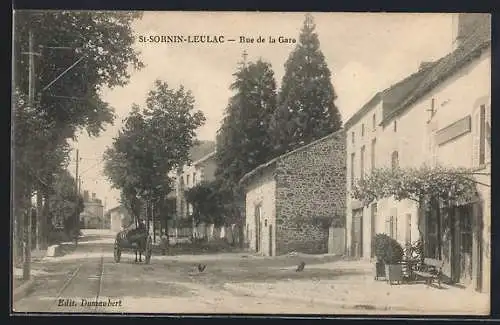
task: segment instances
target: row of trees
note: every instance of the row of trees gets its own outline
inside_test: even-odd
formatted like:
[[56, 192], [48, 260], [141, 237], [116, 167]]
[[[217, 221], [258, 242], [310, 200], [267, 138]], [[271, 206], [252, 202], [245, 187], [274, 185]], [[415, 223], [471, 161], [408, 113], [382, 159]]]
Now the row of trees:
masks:
[[270, 64], [260, 59], [256, 62], [242, 63], [234, 75], [235, 80], [231, 87], [234, 92], [227, 105], [223, 122], [217, 136], [217, 159], [216, 181], [212, 184], [221, 194], [225, 215], [230, 217], [228, 221], [241, 224], [244, 204], [243, 190], [238, 183], [243, 176], [258, 166], [276, 157], [334, 132], [341, 128], [342, 122], [340, 113], [334, 102], [337, 97], [331, 82], [331, 73], [325, 61], [311, 14], [306, 16], [297, 46], [291, 53], [285, 64], [285, 72], [279, 92], [277, 88], [274, 73]]
[[[114, 117], [113, 109], [105, 102], [100, 99], [100, 92], [104, 86], [111, 88], [125, 85], [129, 79], [130, 66], [139, 70], [143, 65], [139, 59], [139, 53], [133, 49], [132, 22], [141, 17], [138, 13], [113, 12], [28, 11], [15, 11], [14, 22], [13, 144], [13, 184], [15, 253], [17, 257], [22, 237], [22, 230], [27, 230], [32, 196], [37, 195], [36, 236], [37, 246], [42, 249], [46, 247], [49, 234], [49, 228], [56, 217], [69, 229], [77, 224], [77, 217], [83, 208], [82, 199], [76, 193], [76, 181], [67, 170], [71, 149], [68, 141], [74, 140], [78, 131], [84, 129], [92, 136], [98, 136], [106, 125], [113, 123]], [[27, 97], [30, 92], [34, 93], [33, 99]]]
[[[227, 105], [223, 122], [217, 134], [216, 175], [215, 182], [199, 184], [185, 193], [186, 200], [193, 206], [192, 217], [194, 223], [202, 222], [221, 224], [242, 223], [243, 193], [238, 183], [242, 176], [264, 162], [338, 130], [342, 123], [339, 111], [334, 103], [336, 96], [330, 79], [331, 75], [319, 46], [319, 42], [312, 17], [307, 15], [301, 32], [299, 43], [286, 62], [284, 75], [280, 91], [278, 92], [273, 70], [270, 64], [262, 60], [254, 62], [242, 62], [234, 75], [235, 79], [231, 87], [234, 92]], [[189, 148], [196, 143], [194, 131], [204, 123], [203, 113], [195, 110], [193, 96], [181, 86], [178, 90], [170, 89], [165, 82], [157, 81], [149, 94], [144, 108], [134, 106], [122, 129], [105, 155], [105, 172], [115, 188], [121, 190], [122, 202], [137, 220], [142, 215], [144, 203], [154, 202], [156, 207], [165, 207], [167, 194], [173, 189], [172, 180], [165, 175], [189, 162]], [[155, 209], [160, 220], [168, 219], [167, 209]]]

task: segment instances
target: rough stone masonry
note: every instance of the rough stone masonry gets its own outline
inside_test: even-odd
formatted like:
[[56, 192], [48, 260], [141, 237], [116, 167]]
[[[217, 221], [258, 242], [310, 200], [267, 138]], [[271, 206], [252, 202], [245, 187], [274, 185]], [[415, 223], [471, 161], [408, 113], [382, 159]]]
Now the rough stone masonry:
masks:
[[287, 154], [277, 161], [275, 172], [276, 186], [276, 255], [294, 251], [308, 253], [326, 253], [328, 249], [328, 225], [317, 221], [331, 218], [334, 227], [344, 227], [345, 220], [346, 188], [346, 173], [345, 132], [341, 130]]

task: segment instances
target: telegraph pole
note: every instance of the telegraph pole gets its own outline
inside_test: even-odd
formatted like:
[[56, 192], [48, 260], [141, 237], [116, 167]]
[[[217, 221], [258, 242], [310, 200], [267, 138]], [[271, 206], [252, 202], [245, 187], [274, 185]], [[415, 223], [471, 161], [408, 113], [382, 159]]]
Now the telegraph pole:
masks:
[[76, 190], [75, 203], [75, 227], [74, 231], [76, 232], [75, 235], [75, 243], [76, 247], [78, 244], [78, 240], [80, 229], [80, 223], [78, 210], [79, 196], [79, 178], [78, 174], [79, 162], [79, 149], [76, 149], [76, 165], [75, 178], [76, 182], [75, 183], [76, 187], [75, 192]]
[[[31, 192], [30, 195], [29, 210], [25, 217], [25, 231], [24, 250], [23, 277], [25, 280], [29, 280], [31, 275], [31, 266], [32, 226], [32, 219]], [[34, 57], [37, 53], [34, 52], [34, 45], [33, 32], [31, 28], [29, 30], [29, 49], [27, 54], [29, 55], [29, 61], [28, 100], [28, 104], [31, 109], [34, 105], [35, 89], [35, 62]]]

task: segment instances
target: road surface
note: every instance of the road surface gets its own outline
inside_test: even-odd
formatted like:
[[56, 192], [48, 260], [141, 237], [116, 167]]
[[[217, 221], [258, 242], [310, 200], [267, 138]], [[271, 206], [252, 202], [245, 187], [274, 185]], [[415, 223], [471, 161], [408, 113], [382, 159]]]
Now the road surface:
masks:
[[[358, 310], [336, 309], [330, 306], [287, 301], [271, 298], [247, 296], [226, 290], [223, 285], [228, 281], [246, 280], [263, 271], [240, 255], [226, 258], [217, 255], [189, 256], [153, 256], [150, 264], [134, 263], [134, 254], [123, 252], [120, 263], [115, 263], [113, 256], [113, 233], [95, 231], [81, 239], [77, 249], [69, 255], [50, 259], [46, 258], [33, 266], [43, 269], [48, 275], [37, 277], [34, 292], [24, 298], [14, 302], [14, 312], [84, 313], [201, 313], [206, 314], [217, 313], [262, 314], [270, 313], [301, 314], [367, 314], [367, 310]], [[207, 269], [201, 273], [197, 270], [198, 261], [207, 265]]]

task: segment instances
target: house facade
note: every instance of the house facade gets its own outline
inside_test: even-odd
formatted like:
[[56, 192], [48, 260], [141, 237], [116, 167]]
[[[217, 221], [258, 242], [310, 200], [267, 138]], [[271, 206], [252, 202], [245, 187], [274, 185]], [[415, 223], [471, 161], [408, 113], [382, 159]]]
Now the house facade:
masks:
[[[346, 196], [345, 185], [345, 133], [341, 130], [276, 158], [258, 167], [244, 176], [239, 182], [246, 188], [245, 212], [246, 217], [244, 235], [249, 249], [267, 256], [279, 255], [294, 251], [308, 253], [325, 253], [329, 251], [329, 246], [343, 248], [344, 240], [343, 231], [331, 231], [331, 228], [338, 229], [344, 227], [345, 201]], [[337, 235], [329, 245], [329, 232]], [[331, 252], [342, 254], [343, 251]]]
[[130, 215], [126, 210], [125, 208], [120, 205], [111, 209], [106, 212], [106, 216], [110, 221], [110, 229], [114, 232], [118, 232], [122, 230], [132, 222], [132, 219]]
[[95, 193], [92, 193], [92, 197], [89, 197], [89, 192], [84, 190], [84, 211], [80, 215], [80, 222], [84, 228], [96, 229], [100, 229], [105, 228], [106, 224], [104, 217], [104, 207], [101, 200], [97, 198]]
[[[452, 281], [480, 291], [489, 291], [490, 281], [490, 244], [491, 218], [490, 207], [491, 165], [490, 142], [491, 119], [490, 115], [491, 81], [491, 31], [489, 14], [459, 14], [454, 18], [455, 26], [453, 45], [454, 49], [447, 55], [434, 63], [426, 64], [419, 79], [403, 96], [397, 95], [398, 100], [392, 101], [390, 95], [396, 89], [392, 87], [376, 96], [346, 123], [348, 164], [347, 181], [347, 250], [350, 255], [368, 259], [372, 257], [371, 242], [376, 233], [386, 233], [403, 244], [423, 238], [425, 256], [444, 260], [444, 274]], [[350, 196], [354, 181], [370, 173], [373, 167], [419, 167], [423, 165], [435, 166], [462, 167], [472, 169], [471, 173], [463, 176], [475, 179], [478, 196], [477, 200], [456, 206], [445, 221], [444, 213], [439, 213], [439, 218], [425, 212], [413, 201], [396, 201], [390, 198], [380, 200], [365, 208]], [[422, 237], [418, 227], [419, 218], [423, 218], [421, 226]]]
[[175, 187], [176, 209], [176, 214], [178, 218], [187, 218], [192, 212], [192, 206], [187, 202], [184, 194], [186, 190], [194, 187], [202, 182], [209, 182], [215, 179], [214, 175], [216, 167], [215, 156], [215, 151], [213, 151], [188, 165], [184, 166], [181, 171], [179, 171], [175, 177]]

